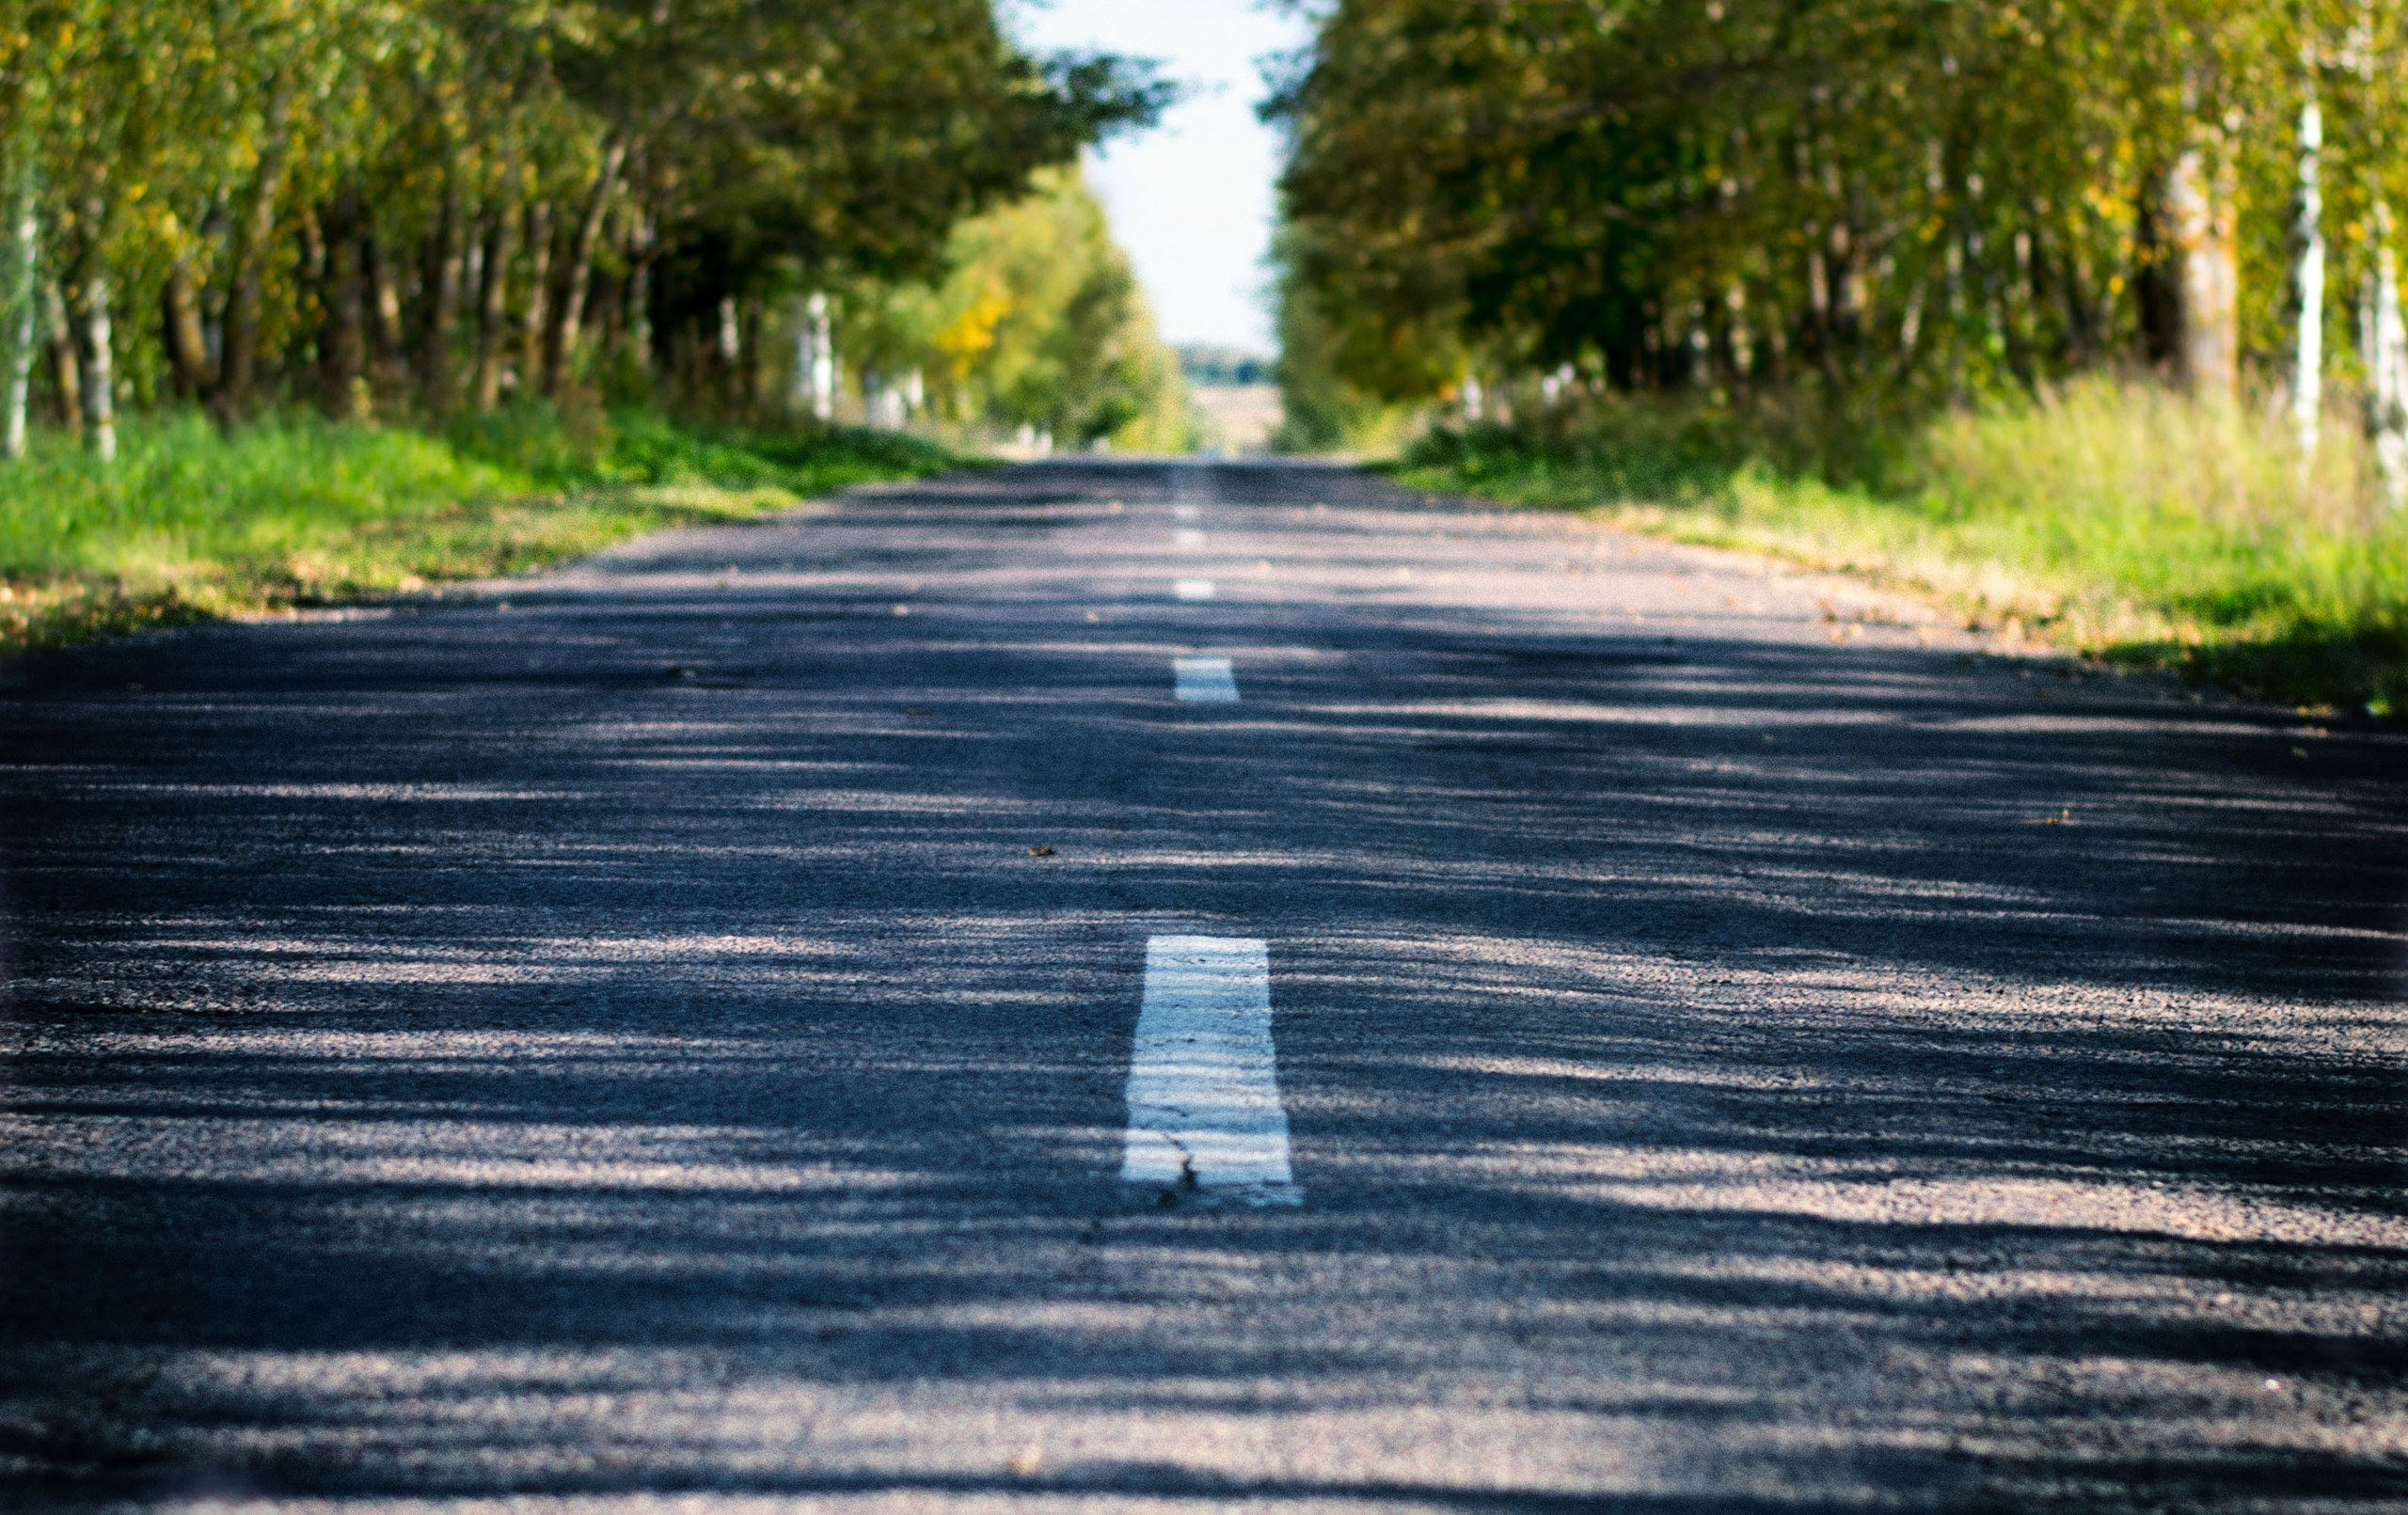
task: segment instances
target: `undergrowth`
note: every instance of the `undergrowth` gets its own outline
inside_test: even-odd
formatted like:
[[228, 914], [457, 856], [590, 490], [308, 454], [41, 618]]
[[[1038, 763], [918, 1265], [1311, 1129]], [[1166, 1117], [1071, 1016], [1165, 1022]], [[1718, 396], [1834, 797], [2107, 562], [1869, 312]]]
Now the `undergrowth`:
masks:
[[444, 434], [285, 415], [223, 433], [197, 414], [141, 418], [124, 428], [118, 462], [103, 467], [64, 437], [38, 435], [27, 459], [0, 468], [0, 651], [52, 645], [155, 624], [416, 590], [436, 581], [510, 573], [590, 552], [634, 533], [668, 525], [746, 519], [846, 484], [926, 474], [959, 462], [941, 448], [895, 434], [691, 424], [647, 412], [578, 413], [526, 406], [466, 422]]
[[2313, 466], [2305, 469], [2282, 420], [2259, 409], [2197, 403], [2147, 385], [2097, 380], [2034, 402], [1898, 422], [1626, 399], [1523, 425], [1431, 434], [1391, 470], [1417, 488], [1460, 490], [1502, 501], [1583, 509], [1622, 525], [1691, 542], [1769, 552], [1816, 567], [1856, 573], [1941, 597], [1975, 620], [2122, 665], [2167, 667], [2258, 697], [2319, 707], [2408, 713], [2408, 515], [2379, 506], [2367, 486], [2362, 449], [2347, 424], [2331, 425]]

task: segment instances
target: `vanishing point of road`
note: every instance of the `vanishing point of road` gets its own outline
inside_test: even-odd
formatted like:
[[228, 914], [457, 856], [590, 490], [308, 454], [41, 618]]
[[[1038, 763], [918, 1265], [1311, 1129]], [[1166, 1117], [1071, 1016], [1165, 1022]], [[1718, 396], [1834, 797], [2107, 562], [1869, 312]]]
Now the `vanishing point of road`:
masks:
[[0, 784], [10, 985], [0, 1072], [0, 1505], [307, 1511], [1206, 1510], [1775, 1512], [2408, 1509], [2408, 1263], [2401, 981], [2408, 820], [2403, 736], [2019, 655], [1846, 582], [1301, 466], [1077, 462], [866, 490], [760, 525], [661, 534], [564, 571], [371, 608], [153, 635], [0, 669]]

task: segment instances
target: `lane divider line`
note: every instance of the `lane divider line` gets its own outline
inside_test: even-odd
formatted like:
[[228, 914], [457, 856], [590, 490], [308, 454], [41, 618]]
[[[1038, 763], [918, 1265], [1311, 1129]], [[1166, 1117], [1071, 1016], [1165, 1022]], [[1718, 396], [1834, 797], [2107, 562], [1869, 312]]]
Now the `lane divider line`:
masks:
[[1240, 699], [1230, 657], [1175, 657], [1173, 664], [1175, 699], [1186, 702], [1238, 702]]
[[1288, 1117], [1279, 1094], [1273, 1037], [1267, 942], [1254, 939], [1163, 935], [1149, 938], [1143, 994], [1126, 1093], [1128, 1117], [1121, 1178], [1125, 1183], [1156, 1187], [1171, 1197], [1185, 1192], [1262, 1206], [1302, 1204], [1291, 1168]]
[[1214, 598], [1216, 591], [1213, 581], [1208, 579], [1183, 578], [1176, 581], [1173, 587], [1175, 596], [1181, 601], [1203, 601]]

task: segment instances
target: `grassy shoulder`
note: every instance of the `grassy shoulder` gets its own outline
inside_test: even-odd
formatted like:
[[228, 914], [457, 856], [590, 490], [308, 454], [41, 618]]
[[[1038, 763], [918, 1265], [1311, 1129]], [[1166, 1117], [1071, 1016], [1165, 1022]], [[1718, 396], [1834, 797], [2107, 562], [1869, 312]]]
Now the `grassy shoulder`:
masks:
[[[1815, 418], [1624, 402], [1545, 425], [1433, 434], [1390, 467], [1402, 482], [1513, 503], [1577, 509], [1623, 526], [1688, 542], [1763, 552], [1934, 595], [1975, 621], [2120, 665], [2164, 668], [2282, 703], [2385, 715], [2408, 713], [2408, 515], [2374, 503], [2352, 428], [2334, 424], [2313, 468], [2304, 468], [2279, 420], [2262, 412], [2204, 407], [2145, 386], [2099, 383], [2076, 387], [2043, 403], [1941, 417], [1909, 430], [1816, 429]], [[1828, 438], [1851, 438], [1835, 457]]]
[[589, 553], [635, 533], [668, 526], [749, 519], [847, 484], [908, 478], [959, 465], [962, 460], [934, 445], [890, 434], [691, 426], [642, 412], [569, 416], [533, 409], [493, 416], [437, 435], [411, 429], [284, 416], [224, 434], [196, 415], [149, 418], [127, 427], [117, 464], [103, 468], [63, 437], [40, 437], [26, 461], [0, 469], [0, 654], [70, 642], [153, 625], [406, 592], [440, 581], [510, 573]]

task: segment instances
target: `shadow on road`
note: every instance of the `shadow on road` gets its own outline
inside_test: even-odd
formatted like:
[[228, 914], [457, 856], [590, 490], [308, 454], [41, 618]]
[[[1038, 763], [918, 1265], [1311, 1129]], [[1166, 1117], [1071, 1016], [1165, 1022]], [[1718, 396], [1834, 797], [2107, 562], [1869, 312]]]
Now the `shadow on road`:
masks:
[[[6, 702], [12, 971], [0, 1463], [54, 1490], [175, 1489], [200, 1468], [261, 1492], [718, 1491], [818, 1499], [1010, 1496], [1652, 1512], [2265, 1507], [2310, 1488], [2328, 1508], [2397, 1507], [2408, 1325], [2398, 975], [2408, 874], [2396, 736], [2303, 734], [2280, 714], [1912, 645], [1835, 647], [1712, 599], [1673, 632], [1429, 583], [1475, 569], [1537, 581], [1562, 555], [1554, 529], [1425, 505], [1348, 474], [1059, 466], [870, 493], [834, 520], [661, 538], [592, 569], [371, 622], [211, 629], [48, 658]], [[1114, 1180], [1143, 937], [1200, 927], [1268, 938], [1303, 1210], [1166, 1207]], [[1162, 505], [1203, 492], [1226, 547], [1220, 601], [1168, 602]], [[1244, 704], [1172, 704], [1167, 660], [1203, 647], [1236, 655]]]

